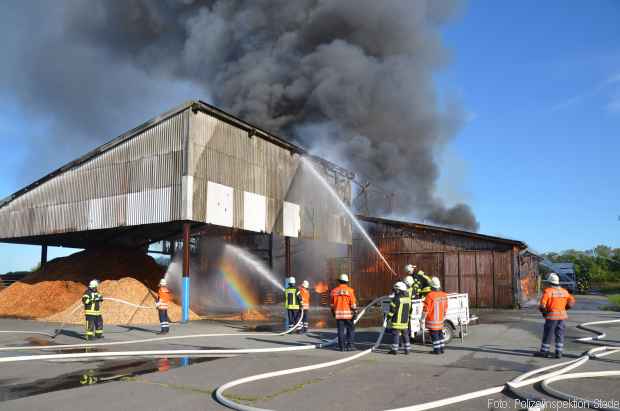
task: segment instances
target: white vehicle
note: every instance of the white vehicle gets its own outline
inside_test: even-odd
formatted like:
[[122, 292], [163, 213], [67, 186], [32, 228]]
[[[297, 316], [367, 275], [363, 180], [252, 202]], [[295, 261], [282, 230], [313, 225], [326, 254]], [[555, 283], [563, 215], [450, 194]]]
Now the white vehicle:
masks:
[[[450, 293], [448, 296], [448, 307], [443, 327], [444, 341], [447, 343], [455, 336], [462, 338], [468, 334], [468, 327], [471, 319], [470, 317], [468, 293]], [[423, 341], [427, 338], [420, 332], [424, 326], [422, 322], [423, 303], [423, 299], [415, 299], [412, 303], [412, 311], [411, 326], [412, 332], [416, 337], [420, 337]], [[384, 313], [389, 312], [390, 300], [385, 300], [382, 305]], [[425, 333], [429, 331], [424, 328]]]

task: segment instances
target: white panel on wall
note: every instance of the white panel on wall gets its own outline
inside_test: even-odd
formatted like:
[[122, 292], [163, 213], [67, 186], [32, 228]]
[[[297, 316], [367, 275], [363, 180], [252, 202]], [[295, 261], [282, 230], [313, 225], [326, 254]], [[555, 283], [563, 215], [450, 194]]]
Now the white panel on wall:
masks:
[[243, 228], [246, 230], [258, 232], [265, 232], [266, 230], [267, 200], [265, 196], [249, 192], [244, 192], [244, 217]]
[[172, 187], [145, 191], [127, 194], [127, 225], [138, 225], [165, 222], [170, 220], [171, 196]]
[[194, 184], [193, 176], [182, 176], [182, 202], [183, 218], [187, 220], [193, 220], [193, 188]]
[[212, 224], [228, 227], [233, 227], [233, 198], [234, 191], [232, 187], [227, 186], [208, 181], [207, 190], [207, 203], [206, 222]]
[[291, 237], [298, 238], [301, 227], [300, 207], [298, 204], [287, 202], [285, 200], [283, 208], [283, 235], [287, 237]]

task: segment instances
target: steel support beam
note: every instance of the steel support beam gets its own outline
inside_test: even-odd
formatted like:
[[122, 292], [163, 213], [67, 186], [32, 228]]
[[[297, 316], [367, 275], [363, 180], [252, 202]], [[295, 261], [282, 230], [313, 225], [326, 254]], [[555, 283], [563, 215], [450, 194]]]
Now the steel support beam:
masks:
[[186, 323], [189, 319], [190, 291], [190, 223], [183, 223], [183, 264], [182, 271], [183, 269], [182, 286], [182, 321]]

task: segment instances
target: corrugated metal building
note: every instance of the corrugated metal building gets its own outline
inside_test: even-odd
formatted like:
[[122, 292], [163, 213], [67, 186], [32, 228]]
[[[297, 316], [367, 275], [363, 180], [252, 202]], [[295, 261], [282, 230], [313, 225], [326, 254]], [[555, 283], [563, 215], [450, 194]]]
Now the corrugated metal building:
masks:
[[287, 273], [291, 272], [290, 239], [320, 240], [343, 244], [352, 244], [351, 223], [337, 203], [322, 187], [301, 158], [306, 158], [334, 189], [345, 204], [350, 204], [353, 174], [322, 159], [309, 155], [303, 149], [203, 102], [191, 101], [145, 123], [42, 178], [0, 202], [0, 242], [42, 245], [42, 264], [46, 262], [47, 245], [86, 248], [112, 245], [147, 249], [149, 244], [168, 239], [183, 238], [183, 319], [189, 316], [189, 284], [191, 236], [208, 234], [220, 238], [238, 230], [259, 235], [278, 235], [286, 238]]
[[[12, 195], [0, 203], [0, 242], [56, 245], [82, 248], [104, 244], [139, 246], [179, 233], [179, 222], [187, 221], [197, 225], [208, 223], [214, 226], [351, 244], [351, 224], [323, 190], [308, 190], [317, 184], [300, 163], [304, 150], [202, 102], [193, 101], [147, 122], [76, 160]], [[346, 203], [350, 203], [352, 174], [326, 161], [313, 157], [316, 168], [325, 175]]]
[[[527, 247], [524, 242], [448, 228], [363, 216], [358, 216], [392, 267], [399, 273], [403, 273], [404, 265], [412, 263], [429, 275], [439, 277], [445, 290], [449, 292], [468, 292], [471, 306], [506, 308], [516, 306], [528, 298], [532, 291], [528, 288], [526, 293], [522, 293], [522, 279], [539, 276], [537, 264], [530, 260], [535, 257], [522, 253]], [[366, 301], [389, 292], [396, 279], [362, 238], [353, 238], [353, 284], [362, 300]], [[531, 271], [521, 271], [525, 266]]]

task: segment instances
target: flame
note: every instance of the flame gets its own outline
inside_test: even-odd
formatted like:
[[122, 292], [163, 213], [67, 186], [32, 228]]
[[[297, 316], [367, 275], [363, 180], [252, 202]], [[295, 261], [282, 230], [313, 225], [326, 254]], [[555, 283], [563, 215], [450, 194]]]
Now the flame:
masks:
[[268, 319], [269, 315], [266, 313], [261, 311], [261, 310], [254, 308], [246, 310], [242, 313], [241, 314], [241, 320], [246, 321], [264, 321]]
[[316, 322], [314, 326], [316, 327], [314, 328], [325, 328], [327, 326], [327, 322], [324, 320], [320, 320]]
[[327, 283], [320, 281], [315, 285], [314, 289], [316, 293], [321, 294], [326, 293], [328, 290], [329, 289]]

